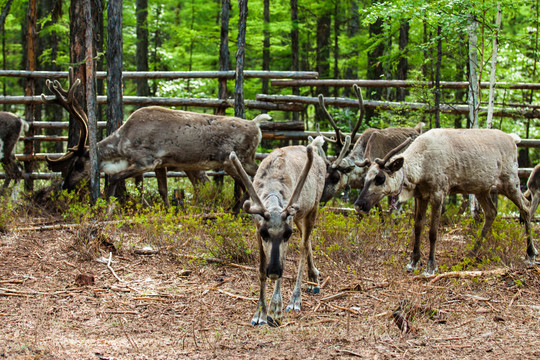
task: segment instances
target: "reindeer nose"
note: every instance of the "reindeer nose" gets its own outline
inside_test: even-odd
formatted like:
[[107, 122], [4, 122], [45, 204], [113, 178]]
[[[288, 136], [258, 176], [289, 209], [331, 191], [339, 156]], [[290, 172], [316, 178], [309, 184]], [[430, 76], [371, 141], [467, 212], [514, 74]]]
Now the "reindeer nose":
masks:
[[370, 208], [369, 204], [365, 201], [357, 200], [354, 205], [356, 212], [367, 212], [371, 209]]
[[272, 280], [276, 280], [282, 277], [283, 271], [283, 269], [279, 267], [268, 267], [266, 271], [267, 277], [271, 279]]

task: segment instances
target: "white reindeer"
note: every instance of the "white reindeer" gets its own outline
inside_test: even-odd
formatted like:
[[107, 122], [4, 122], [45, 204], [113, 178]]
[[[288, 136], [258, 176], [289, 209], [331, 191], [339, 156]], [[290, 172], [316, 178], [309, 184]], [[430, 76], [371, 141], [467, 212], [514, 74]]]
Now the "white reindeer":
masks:
[[[290, 303], [285, 310], [299, 312], [301, 303], [301, 286], [303, 267], [307, 263], [309, 281], [318, 285], [308, 285], [308, 292], [319, 293], [319, 272], [314, 265], [310, 236], [315, 223], [320, 198], [323, 188], [326, 169], [325, 163], [315, 150], [325, 140], [318, 136], [310, 146], [289, 146], [275, 150], [262, 161], [252, 183], [244, 170], [235, 153], [231, 153], [230, 158], [239, 173], [251, 199], [244, 203], [244, 211], [253, 215], [257, 230], [257, 238], [260, 250], [260, 264], [259, 269], [260, 293], [256, 312], [251, 321], [252, 325], [277, 325], [281, 323], [282, 307], [281, 284], [289, 239], [293, 231], [293, 221], [301, 232], [301, 256], [296, 283]], [[266, 298], [266, 283], [267, 277], [275, 281], [275, 287], [268, 312]]]
[[433, 129], [418, 137], [401, 155], [393, 156], [409, 143], [410, 139], [391, 152], [382, 160], [378, 158], [370, 167], [366, 176], [365, 185], [355, 204], [356, 211], [367, 211], [385, 196], [399, 196], [399, 201], [405, 201], [414, 196], [417, 201], [414, 230], [414, 247], [407, 270], [411, 271], [416, 268], [420, 259], [420, 239], [426, 218], [427, 205], [431, 204], [431, 226], [429, 231], [430, 249], [429, 259], [425, 272], [426, 276], [436, 272], [435, 250], [442, 207], [445, 196], [450, 193], [472, 193], [476, 196], [484, 212], [485, 220], [481, 235], [475, 244], [473, 252], [477, 252], [483, 239], [490, 233], [497, 211], [490, 197], [490, 192], [494, 191], [508, 197], [519, 209], [520, 215], [525, 220], [525, 228], [527, 235], [527, 261], [534, 261], [537, 251], [534, 246], [530, 230], [529, 211], [528, 202], [520, 191], [518, 172], [516, 136], [509, 135], [499, 130], [485, 129]]

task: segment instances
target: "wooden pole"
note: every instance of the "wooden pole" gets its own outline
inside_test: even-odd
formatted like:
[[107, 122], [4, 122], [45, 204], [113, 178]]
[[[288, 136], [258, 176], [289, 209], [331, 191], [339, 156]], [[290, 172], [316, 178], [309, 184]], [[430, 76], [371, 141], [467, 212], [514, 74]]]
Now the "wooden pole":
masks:
[[244, 93], [244, 69], [245, 47], [245, 41], [247, 22], [248, 11], [247, 0], [238, 0], [239, 11], [238, 36], [237, 43], [236, 66], [236, 73], [234, 97], [235, 103], [235, 116], [242, 118], [246, 117], [245, 116]]

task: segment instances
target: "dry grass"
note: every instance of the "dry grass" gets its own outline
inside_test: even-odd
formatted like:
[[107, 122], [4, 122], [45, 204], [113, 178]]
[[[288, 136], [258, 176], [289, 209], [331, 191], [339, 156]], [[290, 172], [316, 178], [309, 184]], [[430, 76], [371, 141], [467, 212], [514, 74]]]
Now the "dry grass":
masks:
[[[278, 328], [249, 326], [258, 295], [256, 246], [253, 240], [253, 227], [248, 220], [235, 223], [235, 219], [220, 215], [204, 215], [194, 209], [179, 213], [140, 209], [127, 214], [100, 218], [101, 210], [72, 226], [45, 231], [21, 231], [23, 227], [68, 222], [22, 211], [10, 221], [8, 232], [0, 236], [0, 357], [28, 359], [152, 359], [204, 358], [323, 359], [341, 357], [375, 359], [399, 358], [408, 359], [476, 359], [509, 358], [536, 359], [540, 357], [540, 269], [523, 264], [524, 241], [512, 223], [501, 224], [492, 240], [483, 247], [484, 262], [477, 263], [467, 260], [468, 245], [476, 232], [477, 224], [459, 221], [445, 227], [438, 249], [438, 261], [443, 270], [484, 270], [485, 277], [423, 279], [405, 272], [411, 229], [409, 216], [405, 216], [382, 227], [377, 218], [356, 219], [322, 212], [313, 238], [316, 262], [323, 279], [329, 279], [320, 295], [303, 294], [300, 314], [284, 314], [283, 325]], [[299, 258], [294, 239], [287, 263], [283, 290], [284, 304], [289, 301]], [[77, 286], [79, 274], [93, 275], [94, 285]], [[160, 251], [153, 255], [138, 255], [136, 250], [149, 245]], [[398, 308], [410, 331], [396, 323], [394, 313]], [[201, 258], [220, 255], [226, 262], [206, 262]], [[508, 269], [505, 275], [494, 276], [489, 270]], [[87, 211], [82, 207], [72, 213]]]

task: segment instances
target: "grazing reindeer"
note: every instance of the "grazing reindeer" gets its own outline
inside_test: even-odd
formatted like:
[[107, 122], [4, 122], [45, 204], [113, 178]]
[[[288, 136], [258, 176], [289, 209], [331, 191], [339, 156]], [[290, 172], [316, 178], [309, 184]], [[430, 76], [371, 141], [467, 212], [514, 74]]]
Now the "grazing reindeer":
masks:
[[[259, 127], [259, 121], [271, 119], [268, 114], [261, 114], [251, 121], [233, 117], [220, 116], [168, 109], [154, 106], [137, 109], [121, 127], [104, 139], [97, 143], [97, 153], [100, 160], [100, 170], [111, 176], [107, 196], [113, 195], [117, 182], [130, 177], [137, 177], [148, 171], [155, 171], [158, 183], [158, 191], [168, 207], [166, 168], [178, 168], [195, 174], [199, 171], [222, 168], [236, 180], [240, 180], [228, 156], [233, 150], [237, 153], [240, 160], [250, 175], [254, 175], [257, 169], [255, 158], [256, 150], [262, 136]], [[84, 178], [88, 178], [90, 165], [88, 148], [86, 144], [88, 119], [73, 95], [81, 82], [78, 79], [74, 82], [70, 71], [70, 87], [68, 91], [64, 90], [58, 81], [47, 82], [47, 86], [55, 96], [51, 100], [42, 95], [44, 102], [60, 104], [81, 124], [81, 135], [77, 146], [58, 159], [46, 158], [53, 171], [62, 171], [64, 178], [64, 188], [72, 189]]]
[[0, 190], [0, 194], [4, 193], [12, 180], [19, 181], [22, 177], [22, 173], [18, 163], [16, 162], [14, 154], [15, 146], [23, 130], [28, 131], [29, 127], [28, 123], [14, 114], [7, 112], [0, 112], [0, 157], [5, 173], [5, 180], [2, 189]]
[[[281, 284], [288, 244], [294, 222], [301, 232], [302, 240], [301, 247], [301, 256], [296, 283], [290, 303], [286, 308], [287, 312], [291, 310], [300, 311], [301, 299], [301, 284], [304, 264], [307, 264], [309, 281], [308, 292], [319, 293], [319, 272], [314, 265], [310, 237], [316, 219], [320, 196], [322, 192], [325, 174], [325, 164], [321, 157], [315, 153], [314, 146], [320, 146], [324, 141], [322, 137], [317, 137], [311, 146], [290, 146], [274, 150], [261, 163], [252, 183], [249, 179], [235, 153], [231, 153], [230, 158], [242, 179], [251, 199], [244, 203], [244, 211], [253, 215], [257, 230], [256, 236], [259, 244], [260, 260], [259, 272], [260, 292], [256, 313], [251, 321], [252, 325], [265, 325], [267, 321], [271, 325], [280, 325], [282, 315]], [[268, 312], [266, 301], [266, 278], [276, 281]]]
[[402, 154], [394, 156], [412, 140], [408, 140], [389, 153], [384, 159], [376, 159], [369, 169], [365, 179], [365, 185], [355, 204], [356, 211], [367, 211], [385, 196], [399, 196], [400, 200], [404, 201], [414, 196], [417, 201], [414, 230], [414, 247], [407, 270], [412, 271], [416, 268], [420, 259], [420, 239], [426, 218], [427, 205], [431, 204], [431, 226], [429, 232], [430, 252], [425, 274], [430, 275], [436, 271], [435, 258], [435, 250], [442, 207], [445, 196], [450, 193], [474, 194], [483, 208], [485, 219], [480, 238], [476, 241], [473, 252], [477, 252], [483, 239], [490, 233], [497, 211], [490, 197], [490, 190], [507, 196], [519, 209], [521, 217], [525, 220], [525, 228], [527, 236], [527, 261], [534, 261], [537, 252], [533, 244], [530, 227], [528, 202], [519, 189], [516, 136], [509, 135], [499, 130], [485, 129], [433, 129], [417, 138]]
[[538, 164], [533, 170], [527, 182], [527, 191], [523, 194], [527, 199], [531, 201], [530, 212], [530, 216], [529, 220], [532, 221], [532, 220], [540, 202], [540, 164]]
[[[352, 150], [349, 149], [350, 141], [347, 137], [342, 142], [343, 135], [334, 120], [325, 107], [323, 95], [319, 95], [319, 103], [330, 123], [336, 131], [336, 141], [325, 139], [342, 145], [342, 149], [338, 157], [332, 163], [324, 157], [327, 164], [327, 174], [323, 194], [321, 198], [321, 203], [326, 203], [331, 199], [342, 189], [348, 185], [352, 188], [360, 190], [363, 186], [363, 179], [370, 162], [377, 158], [382, 158], [389, 152], [408, 138], [415, 138], [420, 135], [422, 127], [425, 123], [419, 123], [415, 128], [403, 127], [394, 127], [382, 129], [369, 128], [362, 133], [354, 145]], [[363, 120], [365, 112], [362, 96], [360, 89], [357, 85], [352, 86], [358, 97], [360, 112], [358, 121], [355, 126], [351, 135], [351, 139], [353, 139]]]

